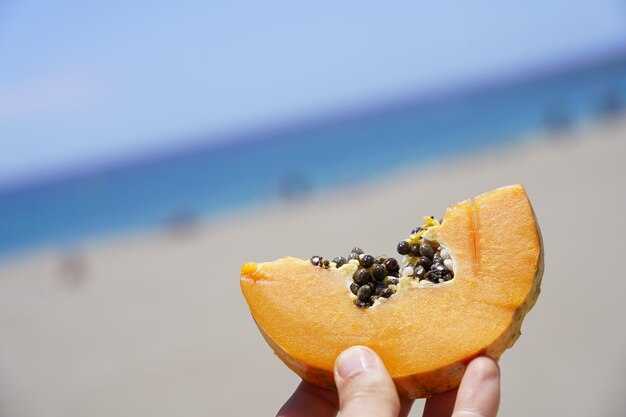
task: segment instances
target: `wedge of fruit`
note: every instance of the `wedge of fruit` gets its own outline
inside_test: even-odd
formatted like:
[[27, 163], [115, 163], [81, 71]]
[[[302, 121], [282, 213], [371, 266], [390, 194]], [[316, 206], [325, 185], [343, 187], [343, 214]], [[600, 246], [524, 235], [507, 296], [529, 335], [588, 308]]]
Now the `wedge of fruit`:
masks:
[[386, 257], [372, 257], [355, 248], [347, 258], [337, 257], [332, 261], [316, 256], [307, 261], [289, 257], [266, 263], [248, 263], [242, 266], [241, 287], [255, 321], [266, 341], [283, 362], [307, 382], [334, 390], [333, 363], [340, 352], [353, 345], [365, 345], [376, 351], [386, 365], [401, 395], [410, 398], [425, 397], [458, 387], [468, 361], [479, 355], [486, 355], [496, 359], [518, 339], [523, 318], [538, 298], [543, 270], [542, 242], [532, 207], [522, 186], [514, 185], [492, 191], [448, 207], [442, 222], [430, 217], [396, 248], [404, 258], [400, 261]]

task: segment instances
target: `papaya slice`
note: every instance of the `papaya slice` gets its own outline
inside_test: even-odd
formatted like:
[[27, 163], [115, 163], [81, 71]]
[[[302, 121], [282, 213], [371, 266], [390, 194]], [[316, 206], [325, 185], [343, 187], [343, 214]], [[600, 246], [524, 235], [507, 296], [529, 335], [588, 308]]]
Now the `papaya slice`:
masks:
[[333, 374], [334, 361], [340, 352], [353, 345], [365, 345], [377, 352], [390, 372], [400, 395], [409, 398], [423, 398], [458, 387], [467, 363], [481, 354], [496, 359], [519, 338], [523, 318], [537, 300], [543, 271], [543, 256], [541, 236], [531, 204], [522, 185], [513, 185], [491, 191], [448, 207], [441, 224], [434, 219], [419, 232], [422, 239], [444, 250], [453, 263], [454, 278], [432, 282], [414, 276], [400, 277], [392, 296], [358, 307], [351, 287], [359, 262], [364, 263], [363, 256], [338, 267], [340, 261], [330, 263], [319, 258], [310, 260], [287, 258], [265, 263], [247, 263], [242, 267], [240, 284], [254, 319], [264, 338], [280, 359], [303, 379], [318, 386], [335, 389]]

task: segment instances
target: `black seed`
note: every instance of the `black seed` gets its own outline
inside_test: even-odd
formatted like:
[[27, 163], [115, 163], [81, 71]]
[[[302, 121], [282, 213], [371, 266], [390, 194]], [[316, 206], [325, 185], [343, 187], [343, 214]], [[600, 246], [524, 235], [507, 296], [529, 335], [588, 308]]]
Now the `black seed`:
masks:
[[384, 261], [384, 265], [391, 276], [394, 272], [398, 272], [399, 270], [399, 265], [396, 259], [394, 258], [388, 258]]
[[420, 254], [429, 258], [432, 258], [435, 253], [435, 251], [433, 247], [430, 243], [424, 242], [420, 245]]
[[354, 254], [360, 255], [364, 253], [362, 249], [358, 247], [353, 247], [352, 251], [350, 252], [352, 253], [356, 253]]
[[363, 255], [365, 256], [361, 257], [360, 262], [361, 266], [365, 268], [370, 268], [373, 264], [374, 266], [374, 257], [370, 255]]
[[359, 288], [359, 286], [356, 282], [352, 282], [350, 285], [350, 289], [353, 294], [356, 295]]
[[374, 304], [374, 302], [380, 297], [377, 295], [372, 295], [369, 300], [370, 303], [373, 304]]
[[360, 285], [364, 285], [368, 283], [370, 279], [370, 273], [365, 269], [358, 269], [353, 275], [353, 281]]
[[409, 253], [410, 249], [410, 244], [406, 241], [400, 241], [397, 246], [397, 252], [401, 255], [406, 255]]
[[345, 258], [341, 256], [338, 256], [334, 258], [333, 261], [336, 265], [337, 269], [338, 268], [346, 264], [347, 262], [346, 258]]
[[377, 264], [383, 264], [386, 258], [383, 256], [379, 256], [375, 258], [374, 262]]
[[412, 244], [410, 247], [410, 255], [415, 257], [420, 256], [419, 245], [415, 244]]
[[312, 258], [311, 256], [310, 262], [315, 266], [320, 266], [320, 265], [322, 261], [322, 257], [318, 256], [313, 256]]
[[382, 292], [385, 289], [389, 287], [386, 284], [382, 283], [378, 283], [375, 288], [374, 293], [376, 295], [380, 296]]
[[328, 260], [323, 260], [323, 267], [325, 268], [329, 268], [330, 264]]
[[421, 256], [419, 260], [419, 264], [426, 270], [430, 269], [430, 268], [432, 265], [432, 260], [425, 256]]
[[430, 274], [428, 279], [432, 282], [437, 283], [441, 280], [443, 281], [443, 280], [445, 276], [445, 272], [438, 270], [432, 270], [426, 275]]
[[360, 308], [367, 308], [371, 306], [371, 303], [368, 301], [370, 300], [366, 301], [357, 300], [356, 302], [356, 306]]
[[388, 276], [395, 277], [395, 278], [399, 278], [399, 271], [395, 271], [391, 272], [388, 271]]
[[423, 278], [430, 281], [432, 276], [432, 275], [431, 271], [429, 271], [425, 273]]
[[399, 281], [397, 278], [390, 278], [387, 280], [387, 284], [390, 285], [398, 285]]
[[447, 282], [448, 281], [450, 281], [453, 277], [453, 275], [449, 272], [448, 272], [444, 274], [443, 280]]
[[378, 264], [374, 264], [371, 270], [371, 274], [376, 281], [383, 281], [386, 275], [387, 274], [386, 269], [383, 265]]
[[373, 293], [376, 287], [376, 284], [373, 282], [371, 281], [366, 284], [370, 287], [371, 292]]
[[348, 260], [354, 260], [352, 259], [359, 260], [359, 254], [354, 253], [350, 253], [348, 257]]
[[432, 269], [443, 272], [444, 274], [447, 269], [443, 264], [442, 264], [436, 263], [438, 264], [433, 264], [434, 266], [430, 268]]
[[419, 227], [415, 227], [411, 232], [411, 234], [415, 234], [419, 233], [422, 229], [422, 228], [418, 226]]
[[382, 291], [381, 296], [385, 298], [389, 298], [393, 293], [393, 291], [391, 289], [387, 288]]
[[443, 259], [441, 257], [439, 253], [435, 253], [432, 258], [434, 264], [435, 263], [443, 263]]
[[365, 285], [359, 288], [357, 292], [357, 296], [359, 300], [364, 301], [368, 300], [371, 295], [371, 289], [369, 286]]

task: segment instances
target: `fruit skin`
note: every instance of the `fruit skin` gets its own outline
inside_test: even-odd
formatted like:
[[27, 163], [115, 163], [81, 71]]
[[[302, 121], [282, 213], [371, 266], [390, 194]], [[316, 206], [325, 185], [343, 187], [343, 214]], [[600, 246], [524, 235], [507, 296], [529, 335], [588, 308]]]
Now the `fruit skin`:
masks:
[[[389, 370], [401, 396], [409, 398], [423, 398], [455, 388], [459, 385], [467, 363], [477, 356], [486, 355], [497, 360], [505, 350], [513, 345], [519, 336], [523, 318], [537, 300], [544, 267], [541, 237], [532, 208], [522, 186], [516, 185], [495, 190], [477, 197], [474, 204], [468, 200], [454, 205], [447, 210], [443, 225], [432, 236], [447, 247], [455, 260], [457, 272], [454, 280], [436, 289], [410, 289], [391, 298], [389, 302], [365, 311], [347, 306], [349, 290], [341, 287], [344, 278], [338, 271], [320, 270], [306, 261], [288, 258], [265, 264], [247, 263], [242, 268], [241, 286], [256, 323], [266, 341], [283, 362], [303, 379], [318, 386], [334, 390], [333, 363], [339, 352], [353, 344], [367, 344], [380, 355]], [[287, 297], [284, 302], [275, 294], [292, 288], [293, 284], [323, 286], [332, 302], [320, 301], [321, 305], [293, 306], [297, 299]], [[345, 322], [345, 330], [323, 325], [327, 321]], [[440, 309], [434, 313], [442, 315], [429, 317], [424, 303]], [[422, 308], [422, 316], [410, 317], [411, 310]], [[363, 322], [379, 324], [380, 328], [362, 326]], [[296, 328], [299, 319], [308, 329]], [[302, 314], [290, 322], [287, 315]], [[456, 342], [437, 345], [439, 339]], [[328, 313], [327, 308], [335, 309], [335, 316]], [[272, 293], [266, 290], [271, 286], [278, 287]], [[323, 317], [316, 322], [315, 314]]]

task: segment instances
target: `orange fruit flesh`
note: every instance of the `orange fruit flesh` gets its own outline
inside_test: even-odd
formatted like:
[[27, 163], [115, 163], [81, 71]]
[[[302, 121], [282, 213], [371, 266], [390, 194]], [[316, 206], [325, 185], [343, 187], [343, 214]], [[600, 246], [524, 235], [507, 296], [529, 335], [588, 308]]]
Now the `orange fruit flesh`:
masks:
[[366, 309], [356, 308], [347, 287], [350, 277], [336, 268], [326, 269], [314, 266], [307, 260], [285, 258], [269, 263], [247, 263], [242, 268], [241, 287], [254, 319], [266, 340], [281, 359], [304, 380], [334, 390], [333, 363], [340, 352], [353, 345], [365, 345], [377, 352], [392, 376], [400, 394], [409, 398], [422, 398], [457, 387], [468, 362], [477, 355], [486, 355], [498, 359], [504, 350], [511, 346], [519, 336], [522, 319], [537, 299], [543, 268], [541, 238], [531, 205], [522, 186], [516, 185], [494, 190], [475, 198], [474, 204], [469, 200], [454, 205], [446, 211], [443, 223], [430, 237], [446, 247], [455, 264], [455, 278], [449, 282], [425, 288], [404, 288], [382, 303]]

